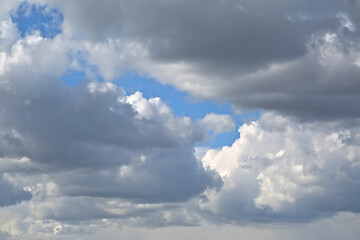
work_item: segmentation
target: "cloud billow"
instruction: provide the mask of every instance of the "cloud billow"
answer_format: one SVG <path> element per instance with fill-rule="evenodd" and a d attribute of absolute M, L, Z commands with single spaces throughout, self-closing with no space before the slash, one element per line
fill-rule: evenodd
<path fill-rule="evenodd" d="M 342 128 L 343 122 L 323 122 L 301 123 L 295 122 L 288 118 L 271 114 L 264 114 L 259 120 L 245 124 L 239 128 L 240 136 L 231 147 L 224 147 L 220 150 L 209 150 L 202 160 L 205 165 L 218 172 L 224 180 L 224 187 L 218 192 L 208 191 L 208 201 L 204 201 L 203 208 L 223 216 L 230 221 L 245 221 L 251 219 L 258 221 L 307 221 L 321 217 L 327 217 L 342 211 L 347 211 L 356 213 L 360 212 L 360 206 L 356 200 L 359 196 L 359 161 L 358 154 L 360 150 L 359 131 L 358 124 Z"/>

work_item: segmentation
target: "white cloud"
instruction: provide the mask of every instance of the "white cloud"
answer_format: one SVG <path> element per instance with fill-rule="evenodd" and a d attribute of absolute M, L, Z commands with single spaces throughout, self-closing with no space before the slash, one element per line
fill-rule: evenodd
<path fill-rule="evenodd" d="M 358 198 L 359 180 L 355 173 L 359 170 L 359 159 L 354 157 L 355 152 L 359 151 L 360 144 L 358 122 L 345 128 L 342 122 L 323 122 L 299 123 L 288 118 L 272 114 L 264 114 L 258 121 L 254 121 L 239 127 L 240 138 L 236 140 L 231 147 L 224 147 L 220 150 L 209 150 L 202 160 L 205 165 L 218 172 L 223 177 L 224 187 L 218 192 L 209 191 L 209 201 L 203 203 L 202 209 L 208 208 L 216 214 L 239 220 L 252 219 L 262 221 L 267 218 L 272 220 L 290 218 L 301 221 L 311 218 L 343 211 L 359 212 L 360 207 L 354 199 Z M 231 214 L 234 209 L 238 210 L 237 214 Z"/>
<path fill-rule="evenodd" d="M 212 113 L 208 113 L 204 118 L 199 121 L 199 124 L 203 125 L 208 129 L 214 131 L 215 134 L 219 134 L 219 133 L 231 131 L 235 129 L 235 123 L 231 116 L 229 115 Z"/>
<path fill-rule="evenodd" d="M 18 32 L 16 25 L 12 22 L 10 18 L 9 17 L 4 20 L 0 21 L 0 51 L 4 51 L 9 50 L 16 41 L 20 38 L 20 34 Z"/>

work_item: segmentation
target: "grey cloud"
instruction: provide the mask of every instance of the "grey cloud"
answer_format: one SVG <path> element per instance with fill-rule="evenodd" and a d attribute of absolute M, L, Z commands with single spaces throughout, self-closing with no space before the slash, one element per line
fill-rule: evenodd
<path fill-rule="evenodd" d="M 64 196 L 60 197 L 51 197 L 44 200 L 35 199 L 30 208 L 33 217 L 40 219 L 45 219 L 57 221 L 75 226 L 81 226 L 82 223 L 86 222 L 88 223 L 95 222 L 100 226 L 99 220 L 103 220 L 103 223 L 109 221 L 120 225 L 124 225 L 142 227 L 158 227 L 174 225 L 181 226 L 198 225 L 200 220 L 199 215 L 194 211 L 184 208 L 184 203 L 149 203 L 145 204 L 128 201 L 123 199 L 90 197 L 85 197 Z"/>
<path fill-rule="evenodd" d="M 119 168 L 98 170 L 72 171 L 54 177 L 55 181 L 59 183 L 59 190 L 68 195 L 76 196 L 80 195 L 89 196 L 117 197 L 131 199 L 136 202 L 174 202 L 185 201 L 203 191 L 206 186 L 212 186 L 220 184 L 220 179 L 216 180 L 216 173 L 206 173 L 197 163 L 192 151 L 187 153 L 183 150 L 149 150 L 153 153 L 141 156 L 147 160 L 141 164 L 140 155 L 137 164 L 131 163 Z"/>
<path fill-rule="evenodd" d="M 153 1 L 108 1 L 104 4 L 91 1 L 84 11 L 79 1 L 55 3 L 63 10 L 65 18 L 64 29 L 71 29 L 70 33 L 75 35 L 79 32 L 93 41 L 105 42 L 111 39 L 119 39 L 124 42 L 139 44 L 142 48 L 130 67 L 140 72 L 145 72 L 162 82 L 169 83 L 198 97 L 219 99 L 229 101 L 239 110 L 254 109 L 273 110 L 307 120 L 358 117 L 360 113 L 356 108 L 359 96 L 359 64 L 353 64 L 359 61 L 359 18 L 357 13 L 359 1 L 246 1 L 220 1 L 210 2 L 201 0 L 197 1 Z M 94 12 L 98 16 L 103 16 L 104 20 L 93 23 Z M 327 41 L 328 34 L 336 34 L 331 43 Z M 119 53 L 126 52 L 126 47 L 115 50 Z M 114 76 L 113 71 L 103 76 Z M 115 68 L 120 67 L 114 63 Z"/>
<path fill-rule="evenodd" d="M 236 72 L 242 69 L 246 71 L 266 65 L 271 62 L 276 62 L 292 59 L 304 55 L 306 51 L 306 41 L 314 31 L 333 28 L 337 21 L 332 16 L 336 13 L 336 9 L 328 9 L 325 13 L 321 13 L 323 9 L 319 3 L 305 4 L 298 1 L 287 3 L 280 1 L 269 2 L 259 1 L 255 3 L 251 1 L 221 1 L 210 2 L 201 0 L 197 1 L 154 1 L 107 1 L 104 5 L 91 0 L 84 10 L 83 5 L 76 1 L 70 4 L 58 3 L 62 8 L 68 21 L 66 26 L 74 28 L 72 34 L 78 34 L 74 31 L 86 32 L 88 37 L 97 36 L 94 40 L 103 39 L 107 37 L 118 37 L 139 40 L 147 47 L 154 60 L 165 61 L 188 61 L 198 64 L 212 67 L 221 72 L 225 69 L 232 69 Z M 313 9 L 308 19 L 292 19 L 288 17 Z M 100 16 L 104 17 L 101 21 L 97 21 L 93 16 Z"/>
<path fill-rule="evenodd" d="M 26 201 L 31 199 L 33 195 L 29 192 L 14 186 L 9 182 L 5 179 L 3 174 L 1 174 L 0 177 L 0 207 L 8 206 L 16 204 L 21 202 L 22 201 Z"/>
<path fill-rule="evenodd" d="M 112 218 L 116 217 L 116 215 L 105 211 L 102 207 L 102 200 L 97 198 L 77 197 L 68 198 L 66 197 L 60 197 L 56 198 L 49 198 L 51 199 L 35 202 L 34 206 L 31 210 L 36 218 L 43 219 L 49 219 L 61 221 L 66 222 L 71 222 L 76 223 L 85 220 L 93 219 Z"/>
<path fill-rule="evenodd" d="M 188 118 L 175 116 L 171 109 L 158 98 L 146 99 L 139 93 L 127 97 L 122 89 L 109 82 L 86 81 L 73 88 L 65 85 L 55 76 L 31 70 L 38 64 L 37 58 L 42 56 L 33 53 L 52 49 L 58 42 L 35 38 L 36 42 L 31 36 L 17 43 L 19 52 L 13 49 L 8 54 L 8 58 L 19 58 L 7 67 L 0 79 L 0 117 L 1 132 L 0 159 L 10 162 L 3 168 L 16 172 L 17 159 L 23 159 L 29 166 L 20 168 L 18 172 L 46 174 L 53 178 L 62 194 L 81 196 L 128 198 L 141 202 L 185 201 L 199 194 L 208 187 L 222 185 L 215 172 L 207 172 L 194 156 L 194 143 L 204 138 L 204 131 Z M 59 60 L 54 58 L 44 63 L 44 69 L 50 72 L 51 67 L 57 68 L 55 63 Z M 67 52 L 59 50 L 62 54 Z"/>
<path fill-rule="evenodd" d="M 8 232 L 2 231 L 0 229 L 0 238 L 4 240 L 10 239 L 11 237 L 11 236 Z"/>
<path fill-rule="evenodd" d="M 66 171 L 55 178 L 64 192 L 73 195 L 83 195 L 132 198 L 142 201 L 183 201 L 203 191 L 206 187 L 214 184 L 213 176 L 205 171 L 200 164 L 196 163 L 193 147 L 194 141 L 202 138 L 202 133 L 195 130 L 196 125 L 191 123 L 184 123 L 181 131 L 183 136 L 177 134 L 178 128 L 171 126 L 172 122 L 181 121 L 170 114 L 168 119 L 163 120 L 149 119 L 139 119 L 130 104 L 120 103 L 117 98 L 125 97 L 118 88 L 111 84 L 113 90 L 109 90 L 104 93 L 92 93 L 87 90 L 90 85 L 95 83 L 81 84 L 73 90 L 63 88 L 63 95 L 58 95 L 61 90 L 61 86 L 40 90 L 34 89 L 28 91 L 38 96 L 30 99 L 31 104 L 25 104 L 28 95 L 12 94 L 2 91 L 1 97 L 6 105 L 1 107 L 7 111 L 2 117 L 2 125 L 4 129 L 15 129 L 24 140 L 20 143 L 5 141 L 6 145 L 18 145 L 7 150 L 2 145 L 2 153 L 11 156 L 25 156 L 35 163 L 41 172 Z M 128 166 L 131 171 L 129 178 L 121 176 L 121 167 Z M 100 89 L 105 84 L 97 84 Z M 169 121 L 165 126 L 164 122 Z"/>

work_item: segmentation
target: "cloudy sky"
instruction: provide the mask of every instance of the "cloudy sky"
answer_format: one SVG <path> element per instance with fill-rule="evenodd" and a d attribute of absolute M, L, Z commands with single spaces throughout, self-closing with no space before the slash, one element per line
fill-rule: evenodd
<path fill-rule="evenodd" d="M 0 0 L 0 239 L 9 240 L 16 239 L 129 239 L 134 240 L 197 239 L 314 240 L 357 239 L 360 234 L 360 2 L 356 0 L 190 0 L 70 0 Z"/>

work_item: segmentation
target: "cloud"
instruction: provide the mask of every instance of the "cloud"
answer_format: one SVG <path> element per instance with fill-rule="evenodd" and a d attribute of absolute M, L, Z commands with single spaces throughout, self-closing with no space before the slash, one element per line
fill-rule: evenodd
<path fill-rule="evenodd" d="M 1 231 L 0 229 L 0 235 L 1 239 L 5 239 L 4 240 L 10 239 L 11 235 L 8 233 L 4 231 Z"/>
<path fill-rule="evenodd" d="M 218 134 L 224 132 L 231 131 L 235 129 L 235 123 L 231 116 L 229 115 L 222 114 L 208 113 L 210 114 L 206 114 L 204 118 L 199 121 L 199 124 L 203 125 L 208 129 L 214 131 L 214 133 Z"/>
<path fill-rule="evenodd" d="M 0 176 L 0 207 L 9 206 L 9 205 L 13 205 L 22 201 L 26 201 L 31 199 L 33 195 L 29 192 L 19 188 L 10 183 L 6 178 L 6 175 L 2 174 Z"/>
<path fill-rule="evenodd" d="M 32 173 L 36 172 L 50 176 L 55 183 L 60 193 L 71 196 L 83 196 L 130 199 L 140 202 L 178 202 L 185 201 L 201 193 L 208 187 L 218 186 L 221 182 L 215 173 L 206 171 L 194 155 L 194 143 L 204 138 L 205 132 L 187 117 L 177 117 L 168 106 L 158 98 L 145 99 L 140 92 L 127 96 L 122 88 L 108 82 L 86 81 L 73 88 L 62 83 L 57 76 L 71 64 L 66 53 L 68 45 L 60 46 L 61 36 L 53 40 L 45 39 L 38 35 L 31 35 L 17 41 L 9 51 L 3 52 L 4 70 L 0 78 L 1 135 L 0 148 L 2 167 L 5 171 Z M 46 52 L 51 52 L 59 55 L 42 58 Z"/>
<path fill-rule="evenodd" d="M 230 102 L 239 110 L 259 109 L 275 111 L 295 116 L 303 120 L 330 119 L 359 117 L 359 112 L 354 104 L 359 96 L 359 88 L 357 82 L 360 55 L 358 42 L 360 21 L 355 11 L 359 9 L 359 1 L 328 1 L 326 5 L 317 1 L 294 1 L 290 2 L 278 1 L 215 1 L 210 4 L 204 0 L 192 1 L 125 1 L 119 2 L 110 0 L 103 3 L 90 0 L 85 9 L 80 1 L 62 2 L 49 2 L 61 9 L 65 17 L 64 30 L 66 34 L 84 39 L 89 42 L 89 61 L 99 66 L 100 72 L 106 80 L 111 80 L 122 74 L 122 69 L 131 69 L 143 74 L 148 74 L 163 83 L 171 84 L 200 98 L 215 98 Z"/>
<path fill-rule="evenodd" d="M 48 40 L 36 31 L 22 38 L 14 23 L 0 11 L 0 156 L 0 211 L 18 219 L 16 230 L 10 231 L 13 224 L 0 218 L 0 236 L 15 233 L 20 238 L 32 234 L 33 240 L 41 235 L 45 238 L 59 234 L 91 234 L 90 228 L 110 228 L 129 225 L 135 227 L 192 226 L 206 223 L 303 222 L 336 215 L 341 212 L 359 213 L 359 168 L 360 138 L 358 101 L 359 95 L 359 1 L 328 1 L 326 5 L 320 1 L 215 1 L 210 3 L 202 0 L 190 1 L 88 1 L 86 5 L 80 1 L 41 1 L 29 2 L 60 10 L 64 17 L 62 32 Z M 196 123 L 188 117 L 176 116 L 170 107 L 157 97 L 147 99 L 140 91 L 129 95 L 111 81 L 128 71 L 134 71 L 141 76 L 153 77 L 159 82 L 173 85 L 197 97 L 228 101 L 237 109 L 265 109 L 260 119 L 239 127 L 240 136 L 231 146 L 220 149 L 194 148 L 198 142 L 206 140 L 206 131 L 217 133 L 232 130 L 235 126 L 231 116 L 210 113 Z M 85 72 L 86 80 L 75 86 L 67 86 L 59 80 L 63 74 L 72 69 Z"/>
<path fill-rule="evenodd" d="M 251 219 L 257 221 L 306 221 L 313 218 L 326 216 L 345 211 L 357 213 L 360 211 L 360 206 L 356 200 L 359 196 L 359 178 L 356 173 L 360 170 L 358 154 L 360 150 L 359 128 L 357 123 L 344 128 L 344 122 L 323 122 L 301 123 L 292 120 L 287 117 L 266 113 L 259 120 L 245 124 L 239 128 L 240 136 L 231 147 L 224 147 L 219 150 L 209 150 L 202 160 L 204 164 L 220 174 L 224 182 L 224 187 L 218 192 L 209 190 L 208 201 L 203 202 L 202 209 L 211 211 L 215 216 L 219 215 L 231 220 L 242 221 Z"/>
<path fill-rule="evenodd" d="M 18 137 L 9 135 L 9 141 L 4 141 L 5 145 L 1 146 L 3 154 L 12 155 L 19 158 L 24 156 L 34 163 L 37 169 L 42 172 L 60 171 L 62 174 L 55 174 L 54 178 L 57 182 L 61 191 L 71 195 L 81 195 L 132 198 L 141 201 L 182 201 L 201 192 L 208 186 L 213 185 L 212 175 L 207 173 L 197 161 L 193 152 L 193 145 L 196 140 L 202 139 L 204 133 L 196 130 L 196 125 L 186 118 L 175 117 L 170 110 L 164 112 L 164 108 L 169 109 L 158 99 L 148 100 L 140 96 L 139 104 L 129 104 L 121 100 L 125 97 L 123 90 L 110 83 L 89 82 L 80 85 L 72 89 L 56 84 L 43 89 L 41 85 L 37 85 L 23 93 L 14 95 L 6 90 L 2 92 L 3 104 L 12 102 L 13 106 L 6 104 L 7 113 L 2 116 L 2 129 L 14 129 Z M 152 116 L 136 110 L 141 104 L 145 104 L 142 109 L 147 113 L 151 111 Z M 22 86 L 12 86 L 12 88 L 21 91 Z M 188 188 L 190 181 L 192 187 Z"/>
<path fill-rule="evenodd" d="M 6 18 L 6 19 L 1 21 L 0 24 L 0 33 L 1 31 L 0 38 L 0 50 L 3 51 L 9 50 L 12 46 L 19 38 L 20 36 L 18 32 L 15 24 L 13 23 L 12 22 L 10 18 Z"/>
<path fill-rule="evenodd" d="M 4 19 L 4 18 L 8 17 L 9 13 L 9 12 L 13 12 L 17 8 L 21 1 L 17 0 L 14 1 L 2 0 L 0 2 L 2 6 L 1 10 L 0 11 L 0 19 Z"/>

